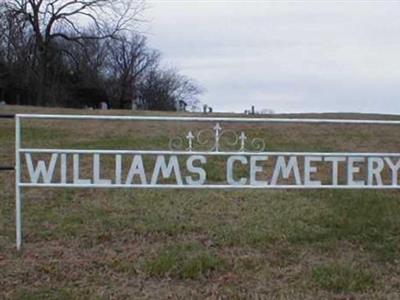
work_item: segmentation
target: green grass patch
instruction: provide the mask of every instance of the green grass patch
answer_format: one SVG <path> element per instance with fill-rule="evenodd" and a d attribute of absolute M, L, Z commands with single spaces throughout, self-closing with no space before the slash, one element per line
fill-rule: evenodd
<path fill-rule="evenodd" d="M 296 244 L 323 244 L 328 242 L 346 240 L 360 243 L 365 249 L 374 253 L 377 259 L 385 261 L 392 261 L 398 256 L 399 252 L 398 244 L 400 239 L 396 232 L 400 231 L 400 220 L 398 216 L 400 213 L 400 200 L 396 192 L 388 193 L 384 193 L 377 191 L 336 191 L 332 192 L 319 192 L 309 193 L 308 197 L 318 199 L 319 202 L 325 203 L 325 207 L 318 211 L 314 210 L 312 213 L 301 216 L 294 222 L 290 222 L 286 225 L 289 241 Z"/>
<path fill-rule="evenodd" d="M 198 243 L 189 243 L 181 244 L 177 243 L 166 247 L 161 250 L 155 258 L 149 259 L 145 262 L 145 270 L 149 275 L 158 277 L 163 276 L 168 276 L 183 279 L 196 279 L 202 277 L 208 277 L 212 272 L 221 271 L 225 268 L 226 262 L 210 250 Z"/>
<path fill-rule="evenodd" d="M 42 148 L 61 147 L 68 140 L 72 141 L 77 138 L 69 131 L 67 129 L 57 128 L 46 126 L 30 126 L 30 124 L 25 124 L 21 132 L 22 147 L 31 148 Z"/>
<path fill-rule="evenodd" d="M 370 290 L 374 288 L 374 279 L 371 273 L 367 270 L 351 266 L 335 264 L 331 264 L 329 265 L 323 265 L 315 267 L 312 271 L 312 277 L 315 283 L 320 287 L 327 290 L 337 292 L 362 292 Z"/>
<path fill-rule="evenodd" d="M 167 136 L 158 136 L 154 137 L 142 136 L 135 135 L 131 137 L 127 136 L 120 136 L 116 135 L 118 136 L 103 137 L 99 139 L 89 139 L 80 141 L 76 141 L 71 143 L 72 148 L 83 149 L 138 149 L 164 149 L 168 147 L 169 139 Z"/>

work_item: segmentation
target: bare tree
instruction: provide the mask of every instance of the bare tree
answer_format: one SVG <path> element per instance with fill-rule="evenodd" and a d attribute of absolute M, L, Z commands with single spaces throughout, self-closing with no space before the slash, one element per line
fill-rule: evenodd
<path fill-rule="evenodd" d="M 157 51 L 150 49 L 146 46 L 146 37 L 134 33 L 130 38 L 122 36 L 118 39 L 108 44 L 110 53 L 109 57 L 111 76 L 114 80 L 114 84 L 113 95 L 116 103 L 119 108 L 129 108 L 138 95 L 137 96 L 139 82 L 141 81 L 148 70 L 156 67 L 159 61 L 159 54 Z"/>
<path fill-rule="evenodd" d="M 107 69 L 107 63 L 109 55 L 108 44 L 108 39 L 83 39 L 80 44 L 64 41 L 58 45 L 61 50 L 62 48 L 63 58 L 66 63 L 63 68 L 69 74 L 65 77 L 69 78 L 69 82 L 63 82 L 63 84 L 68 86 L 66 106 L 76 107 L 89 106 L 94 107 L 98 106 L 99 102 L 108 101 L 108 93 L 109 89 L 106 83 L 109 79 Z M 58 81 L 63 81 L 63 78 L 58 78 Z"/>
<path fill-rule="evenodd" d="M 199 105 L 199 101 L 198 96 L 203 93 L 203 89 L 192 80 L 178 73 L 174 70 L 162 70 L 154 69 L 149 73 L 141 84 L 140 91 L 147 109 L 152 110 L 167 110 L 172 111 L 176 110 L 180 103 L 183 103 L 193 110 Z"/>
<path fill-rule="evenodd" d="M 96 106 L 102 101 L 110 101 L 114 107 L 129 108 L 133 100 L 139 99 L 144 109 L 163 110 L 176 110 L 178 105 L 183 103 L 190 108 L 196 107 L 202 90 L 195 82 L 180 74 L 175 70 L 165 70 L 159 66 L 160 54 L 147 46 L 145 37 L 134 32 L 134 26 L 143 6 L 142 2 L 132 2 L 128 0 L 0 0 L 0 98 L 9 97 L 11 102 L 19 104 L 67 106 L 73 107 Z"/>
<path fill-rule="evenodd" d="M 22 91 L 28 87 L 30 79 L 34 76 L 33 68 L 34 66 L 35 44 L 32 38 L 32 31 L 26 23 L 22 16 L 15 16 L 12 12 L 8 10 L 5 2 L 0 4 L 0 62 L 4 65 L 0 70 L 0 76 L 8 78 L 8 83 L 15 92 L 18 104 Z M 13 78 L 14 74 L 18 74 L 18 78 Z M 26 98 L 28 94 L 22 95 Z M 3 93 L 5 92 L 3 88 Z"/>
<path fill-rule="evenodd" d="M 136 20 L 143 7 L 143 2 L 124 0 L 6 0 L 5 4 L 7 11 L 11 13 L 13 17 L 22 18 L 29 25 L 33 32 L 37 49 L 38 77 L 38 90 L 37 97 L 40 104 L 46 104 L 46 84 L 48 67 L 52 62 L 52 56 L 54 48 L 55 40 L 62 39 L 73 42 L 80 43 L 84 40 L 89 39 L 103 39 L 117 36 L 119 33 L 129 29 Z M 88 35 L 79 24 L 84 24 L 96 29 L 96 35 Z"/>

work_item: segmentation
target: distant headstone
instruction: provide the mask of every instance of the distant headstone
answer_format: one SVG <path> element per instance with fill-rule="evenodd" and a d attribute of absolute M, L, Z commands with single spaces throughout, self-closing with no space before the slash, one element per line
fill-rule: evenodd
<path fill-rule="evenodd" d="M 101 102 L 100 105 L 100 109 L 103 110 L 107 110 L 108 108 L 108 104 L 105 102 Z"/>
<path fill-rule="evenodd" d="M 137 110 L 138 108 L 138 103 L 137 105 L 138 101 L 135 99 L 133 100 L 131 100 L 131 110 Z"/>

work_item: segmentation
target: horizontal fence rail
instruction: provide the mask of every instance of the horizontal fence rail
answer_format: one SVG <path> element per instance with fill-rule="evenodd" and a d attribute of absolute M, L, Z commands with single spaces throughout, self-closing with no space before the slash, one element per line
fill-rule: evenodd
<path fill-rule="evenodd" d="M 0 166 L 0 171 L 14 171 L 15 169 L 15 167 L 11 166 Z"/>
<path fill-rule="evenodd" d="M 196 189 L 214 189 L 218 190 L 227 189 L 268 189 L 325 189 L 371 189 L 375 190 L 380 189 L 384 189 L 391 190 L 400 188 L 400 185 L 321 185 L 317 186 L 295 185 L 285 185 L 281 184 L 275 185 L 237 185 L 215 184 L 189 185 L 167 184 L 112 184 L 108 185 L 98 184 L 63 184 L 53 183 L 49 184 L 43 183 L 20 183 L 20 187 L 52 188 L 118 188 L 153 189 L 187 189 L 191 190 Z"/>
<path fill-rule="evenodd" d="M 13 114 L 0 114 L 0 119 L 14 119 L 15 117 L 15 115 Z"/>
<path fill-rule="evenodd" d="M 179 117 L 157 116 L 117 116 L 95 115 L 53 115 L 39 114 L 35 115 L 25 114 L 17 114 L 17 118 L 40 119 L 54 119 L 77 120 L 117 120 L 126 121 L 130 120 L 143 121 L 171 121 L 194 122 L 230 122 L 253 123 L 300 123 L 323 124 L 353 124 L 396 125 L 400 125 L 400 120 L 376 120 L 342 119 L 295 118 L 257 118 L 259 117 L 250 118 L 234 117 L 236 118 L 224 117 Z"/>
<path fill-rule="evenodd" d="M 19 153 L 38 153 L 51 154 L 55 153 L 62 154 L 103 154 L 107 155 L 120 154 L 129 155 L 127 154 L 160 155 L 162 154 L 167 155 L 196 155 L 219 156 L 232 156 L 236 155 L 253 156 L 263 156 L 267 155 L 276 156 L 280 155 L 283 156 L 330 156 L 353 157 L 400 157 L 400 153 L 369 152 L 286 152 L 278 152 L 274 151 L 262 152 L 256 152 L 224 151 L 213 152 L 207 151 L 180 151 L 158 150 L 117 150 L 73 149 L 52 149 L 23 148 L 19 149 Z"/>

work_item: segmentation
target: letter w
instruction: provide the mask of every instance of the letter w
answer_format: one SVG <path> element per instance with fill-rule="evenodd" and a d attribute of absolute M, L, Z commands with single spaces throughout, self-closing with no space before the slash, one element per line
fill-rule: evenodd
<path fill-rule="evenodd" d="M 38 183 L 41 175 L 43 178 L 43 183 L 51 183 L 56 163 L 58 158 L 58 154 L 52 154 L 49 166 L 47 170 L 45 161 L 41 160 L 39 160 L 35 170 L 34 168 L 31 155 L 30 153 L 26 153 L 25 156 L 26 161 L 31 181 L 31 183 Z"/>

